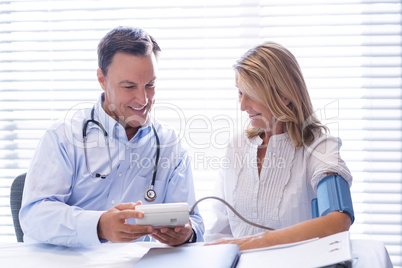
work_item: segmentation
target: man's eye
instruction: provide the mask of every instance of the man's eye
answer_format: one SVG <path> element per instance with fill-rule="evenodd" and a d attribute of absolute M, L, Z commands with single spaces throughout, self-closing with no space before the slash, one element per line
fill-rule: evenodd
<path fill-rule="evenodd" d="M 239 96 L 243 95 L 243 93 L 239 90 L 238 92 Z"/>
<path fill-rule="evenodd" d="M 147 88 L 151 88 L 155 87 L 155 84 L 150 84 L 146 85 Z"/>
<path fill-rule="evenodd" d="M 132 86 L 126 86 L 123 88 L 128 89 L 134 89 L 136 87 Z"/>

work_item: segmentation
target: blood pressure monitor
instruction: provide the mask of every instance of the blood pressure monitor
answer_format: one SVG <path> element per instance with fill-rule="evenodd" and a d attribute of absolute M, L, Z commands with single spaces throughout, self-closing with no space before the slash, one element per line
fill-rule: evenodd
<path fill-rule="evenodd" d="M 166 227 L 183 226 L 189 222 L 189 209 L 187 203 L 165 203 L 161 204 L 137 205 L 134 210 L 140 211 L 144 213 L 144 217 L 141 219 L 136 219 L 136 224 L 141 225 L 151 225 L 154 227 Z"/>

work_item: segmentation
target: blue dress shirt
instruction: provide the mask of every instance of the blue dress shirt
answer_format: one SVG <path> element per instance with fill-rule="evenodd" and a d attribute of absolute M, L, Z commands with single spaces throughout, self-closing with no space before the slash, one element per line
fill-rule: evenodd
<path fill-rule="evenodd" d="M 195 203 L 195 196 L 191 164 L 187 152 L 182 146 L 179 138 L 173 129 L 150 117 L 146 124 L 140 128 L 132 139 L 128 141 L 124 128 L 101 108 L 103 94 L 94 107 L 94 118 L 103 125 L 108 135 L 112 166 L 109 170 L 110 161 L 103 133 L 96 124 L 89 124 L 87 130 L 87 148 L 88 164 L 92 173 L 109 174 L 105 179 L 92 177 L 88 170 L 84 153 L 83 134 L 83 126 L 86 120 L 91 119 L 91 108 L 70 112 L 68 117 L 60 119 L 47 130 L 40 142 L 28 170 L 20 213 L 20 220 L 25 242 L 40 242 L 70 246 L 85 246 L 100 244 L 97 232 L 97 224 L 102 213 L 120 203 L 141 201 L 145 204 L 149 204 L 143 197 L 144 191 L 150 188 L 156 155 L 156 139 L 151 127 L 151 120 L 154 125 L 160 140 L 160 157 L 154 189 L 158 195 L 153 203 L 163 203 L 186 202 L 191 206 Z M 196 233 L 197 241 L 203 241 L 204 226 L 202 218 L 197 209 L 195 214 L 190 216 L 193 228 Z M 143 237 L 138 240 L 149 240 L 149 237 Z"/>

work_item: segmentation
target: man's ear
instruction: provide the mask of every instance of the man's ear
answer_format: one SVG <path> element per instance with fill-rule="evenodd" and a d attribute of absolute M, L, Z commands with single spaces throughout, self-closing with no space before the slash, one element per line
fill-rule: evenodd
<path fill-rule="evenodd" d="M 103 76 L 103 72 L 100 67 L 99 69 L 98 67 L 97 71 L 97 75 L 98 81 L 104 91 L 106 90 L 106 79 L 104 75 Z"/>

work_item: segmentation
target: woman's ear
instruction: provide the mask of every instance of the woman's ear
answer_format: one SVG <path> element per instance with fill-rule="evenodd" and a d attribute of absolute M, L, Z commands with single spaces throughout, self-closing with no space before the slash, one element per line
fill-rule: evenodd
<path fill-rule="evenodd" d="M 286 106 L 290 104 L 290 100 L 288 98 L 281 96 L 281 98 L 283 102 Z"/>

